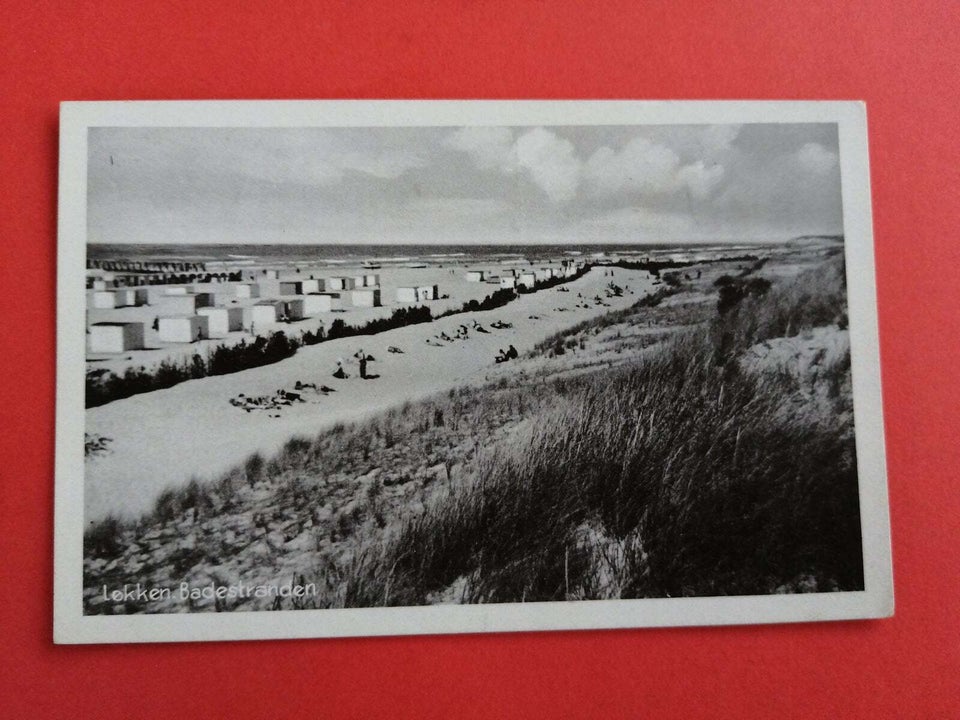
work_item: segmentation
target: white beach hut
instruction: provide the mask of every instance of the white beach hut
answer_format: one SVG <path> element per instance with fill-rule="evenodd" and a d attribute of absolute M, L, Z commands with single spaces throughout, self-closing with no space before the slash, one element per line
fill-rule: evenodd
<path fill-rule="evenodd" d="M 301 290 L 303 294 L 319 293 L 324 291 L 324 283 L 322 279 L 309 278 L 301 281 Z"/>
<path fill-rule="evenodd" d="M 276 297 L 280 295 L 280 281 L 276 279 L 265 278 L 258 281 L 260 288 L 261 297 Z"/>
<path fill-rule="evenodd" d="M 148 295 L 146 289 L 140 288 L 125 288 L 117 291 L 118 306 L 129 306 L 138 307 L 148 304 Z"/>
<path fill-rule="evenodd" d="M 351 291 L 351 301 L 354 306 L 359 307 L 379 307 L 381 304 L 381 296 L 379 288 L 364 288 L 360 289 L 355 289 Z"/>
<path fill-rule="evenodd" d="M 334 299 L 340 300 L 338 295 L 322 293 L 312 293 L 303 296 L 302 300 L 303 304 L 303 312 L 305 316 L 311 316 L 326 312 L 331 312 L 334 308 Z"/>
<path fill-rule="evenodd" d="M 279 294 L 285 296 L 302 294 L 303 290 L 302 282 L 298 281 L 281 281 L 279 284 Z"/>
<path fill-rule="evenodd" d="M 148 294 L 148 304 L 154 305 L 162 298 L 167 296 L 168 286 L 158 284 L 156 285 L 150 285 L 145 288 Z"/>
<path fill-rule="evenodd" d="M 103 322 L 91 325 L 89 340 L 91 352 L 116 353 L 144 348 L 144 324 L 140 322 Z"/>
<path fill-rule="evenodd" d="M 351 277 L 341 277 L 334 277 L 330 278 L 327 284 L 330 290 L 337 291 L 352 290 L 356 287 L 355 279 Z"/>
<path fill-rule="evenodd" d="M 470 282 L 483 282 L 485 278 L 485 273 L 481 270 L 472 270 L 466 272 L 466 280 Z"/>
<path fill-rule="evenodd" d="M 511 275 L 512 276 L 504 276 L 500 278 L 500 287 L 506 289 L 512 289 L 516 287 L 517 283 L 517 278 Z"/>
<path fill-rule="evenodd" d="M 520 274 L 518 283 L 528 288 L 530 288 L 534 286 L 536 282 L 536 278 L 535 273 L 531 272 L 524 272 Z"/>
<path fill-rule="evenodd" d="M 415 287 L 398 287 L 396 290 L 397 301 L 402 303 L 411 302 L 418 302 L 418 289 Z"/>
<path fill-rule="evenodd" d="M 207 317 L 198 315 L 180 315 L 176 316 L 158 317 L 158 337 L 163 342 L 186 343 L 192 342 L 209 337 L 209 323 Z"/>
<path fill-rule="evenodd" d="M 280 301 L 263 300 L 247 308 L 244 317 L 244 326 L 248 328 L 260 326 L 278 322 L 284 311 L 284 303 Z"/>
<path fill-rule="evenodd" d="M 171 316 L 176 315 L 191 315 L 195 314 L 198 307 L 196 295 L 188 294 L 173 294 L 171 295 L 163 295 L 157 298 L 154 304 L 156 305 L 161 313 Z"/>
<path fill-rule="evenodd" d="M 210 338 L 226 337 L 230 332 L 242 330 L 243 324 L 243 310 L 239 307 L 204 307 L 197 310 L 197 314 L 206 317 L 208 321 L 208 334 Z"/>
<path fill-rule="evenodd" d="M 92 307 L 99 309 L 110 309 L 122 306 L 119 299 L 115 291 L 94 291 L 92 295 Z"/>
<path fill-rule="evenodd" d="M 375 273 L 368 273 L 363 276 L 363 283 L 364 287 L 378 287 L 380 284 L 380 275 Z"/>
<path fill-rule="evenodd" d="M 245 283 L 236 286 L 235 291 L 236 298 L 256 298 L 260 297 L 260 286 L 255 283 Z"/>
<path fill-rule="evenodd" d="M 305 306 L 304 301 L 300 298 L 285 301 L 283 304 L 284 307 L 283 312 L 286 318 L 290 320 L 299 320 L 305 318 Z"/>

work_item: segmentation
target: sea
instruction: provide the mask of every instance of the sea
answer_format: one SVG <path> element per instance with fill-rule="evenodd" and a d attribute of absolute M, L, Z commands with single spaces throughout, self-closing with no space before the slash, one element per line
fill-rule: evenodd
<path fill-rule="evenodd" d="M 601 244 L 469 245 L 392 245 L 352 244 L 294 245 L 272 244 L 257 245 L 245 244 L 91 244 L 87 246 L 87 260 L 126 260 L 135 262 L 156 261 L 178 261 L 203 263 L 207 266 L 233 266 L 254 265 L 286 266 L 307 265 L 351 266 L 360 264 L 402 267 L 454 264 L 503 264 L 537 262 L 567 257 L 595 260 L 607 258 L 686 258 L 698 260 L 712 259 L 718 255 L 741 255 L 755 252 L 765 245 L 758 243 L 667 244 L 621 245 Z"/>

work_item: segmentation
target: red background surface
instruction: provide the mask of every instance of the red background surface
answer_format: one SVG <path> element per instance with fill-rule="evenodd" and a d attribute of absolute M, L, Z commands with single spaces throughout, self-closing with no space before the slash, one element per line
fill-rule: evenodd
<path fill-rule="evenodd" d="M 795 3 L 407 2 L 226 2 L 0 3 L 0 169 L 3 349 L 0 353 L 0 512 L 0 716 L 5 717 L 531 717 L 960 717 L 960 589 L 957 554 L 960 501 L 956 426 L 960 398 L 958 110 L 960 106 L 960 3 Z M 138 646 L 54 647 L 51 641 L 57 127 L 58 101 L 116 99 L 382 98 L 864 99 L 868 103 L 897 609 L 891 620 L 786 626 Z"/>

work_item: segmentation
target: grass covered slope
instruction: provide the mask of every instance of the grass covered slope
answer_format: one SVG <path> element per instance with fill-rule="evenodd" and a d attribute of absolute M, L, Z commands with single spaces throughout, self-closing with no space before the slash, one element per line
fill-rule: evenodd
<path fill-rule="evenodd" d="M 863 588 L 856 467 L 849 393 L 830 383 L 827 413 L 819 402 L 821 389 L 779 367 L 772 372 L 743 370 L 737 359 L 753 343 L 844 319 L 842 264 L 837 260 L 778 291 L 747 297 L 704 330 L 685 334 L 631 368 L 598 374 L 571 383 L 519 433 L 485 451 L 475 477 L 435 500 L 425 511 L 408 520 L 358 586 L 364 591 L 350 602 L 415 604 L 452 591 L 471 602 L 760 593 Z M 822 375 L 827 378 L 850 371 L 847 356 Z"/>
<path fill-rule="evenodd" d="M 409 404 L 362 424 L 339 427 L 312 440 L 293 440 L 282 454 L 265 461 L 257 456 L 213 485 L 195 484 L 167 495 L 137 528 L 102 523 L 87 534 L 84 580 L 92 599 L 101 583 L 135 582 L 146 573 L 156 582 L 305 577 L 323 590 L 306 607 L 404 605 L 438 602 L 494 602 L 845 590 L 863 588 L 859 512 L 842 261 L 836 257 L 794 278 L 765 284 L 749 277 L 725 278 L 699 324 L 677 323 L 678 304 L 662 308 L 641 302 L 615 319 L 624 337 L 658 313 L 668 319 L 672 337 L 587 372 L 549 374 L 541 363 L 532 377 L 518 364 L 515 376 L 488 387 L 462 389 L 424 403 Z M 553 337 L 548 346 L 569 348 L 562 357 L 528 362 L 566 363 L 570 351 L 589 357 L 591 342 L 614 327 L 572 327 L 568 337 Z M 170 610 L 155 605 L 114 610 L 89 601 L 88 612 Z M 151 538 L 178 536 L 182 539 L 154 551 Z"/>

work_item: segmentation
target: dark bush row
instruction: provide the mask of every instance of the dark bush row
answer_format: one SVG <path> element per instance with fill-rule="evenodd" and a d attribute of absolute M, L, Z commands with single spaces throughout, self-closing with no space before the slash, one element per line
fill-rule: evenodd
<path fill-rule="evenodd" d="M 695 265 L 703 264 L 703 262 L 694 260 L 684 261 L 665 260 L 661 261 L 632 261 L 621 260 L 609 264 L 610 266 L 633 270 L 644 270 L 650 273 L 656 277 L 660 276 L 661 271 L 679 268 L 689 267 Z M 758 256 L 750 254 L 744 254 L 744 255 L 719 258 L 718 261 L 729 262 L 756 262 L 759 260 Z"/>
<path fill-rule="evenodd" d="M 243 340 L 232 346 L 221 344 L 209 351 L 205 358 L 198 353 L 178 360 L 166 359 L 151 369 L 129 367 L 121 376 L 113 372 L 93 371 L 86 374 L 86 407 L 96 407 L 112 401 L 138 394 L 171 387 L 187 380 L 236 372 L 277 362 L 293 355 L 299 346 L 299 342 L 286 336 L 284 332 L 276 332 L 265 338 L 259 335 L 251 342 Z"/>

